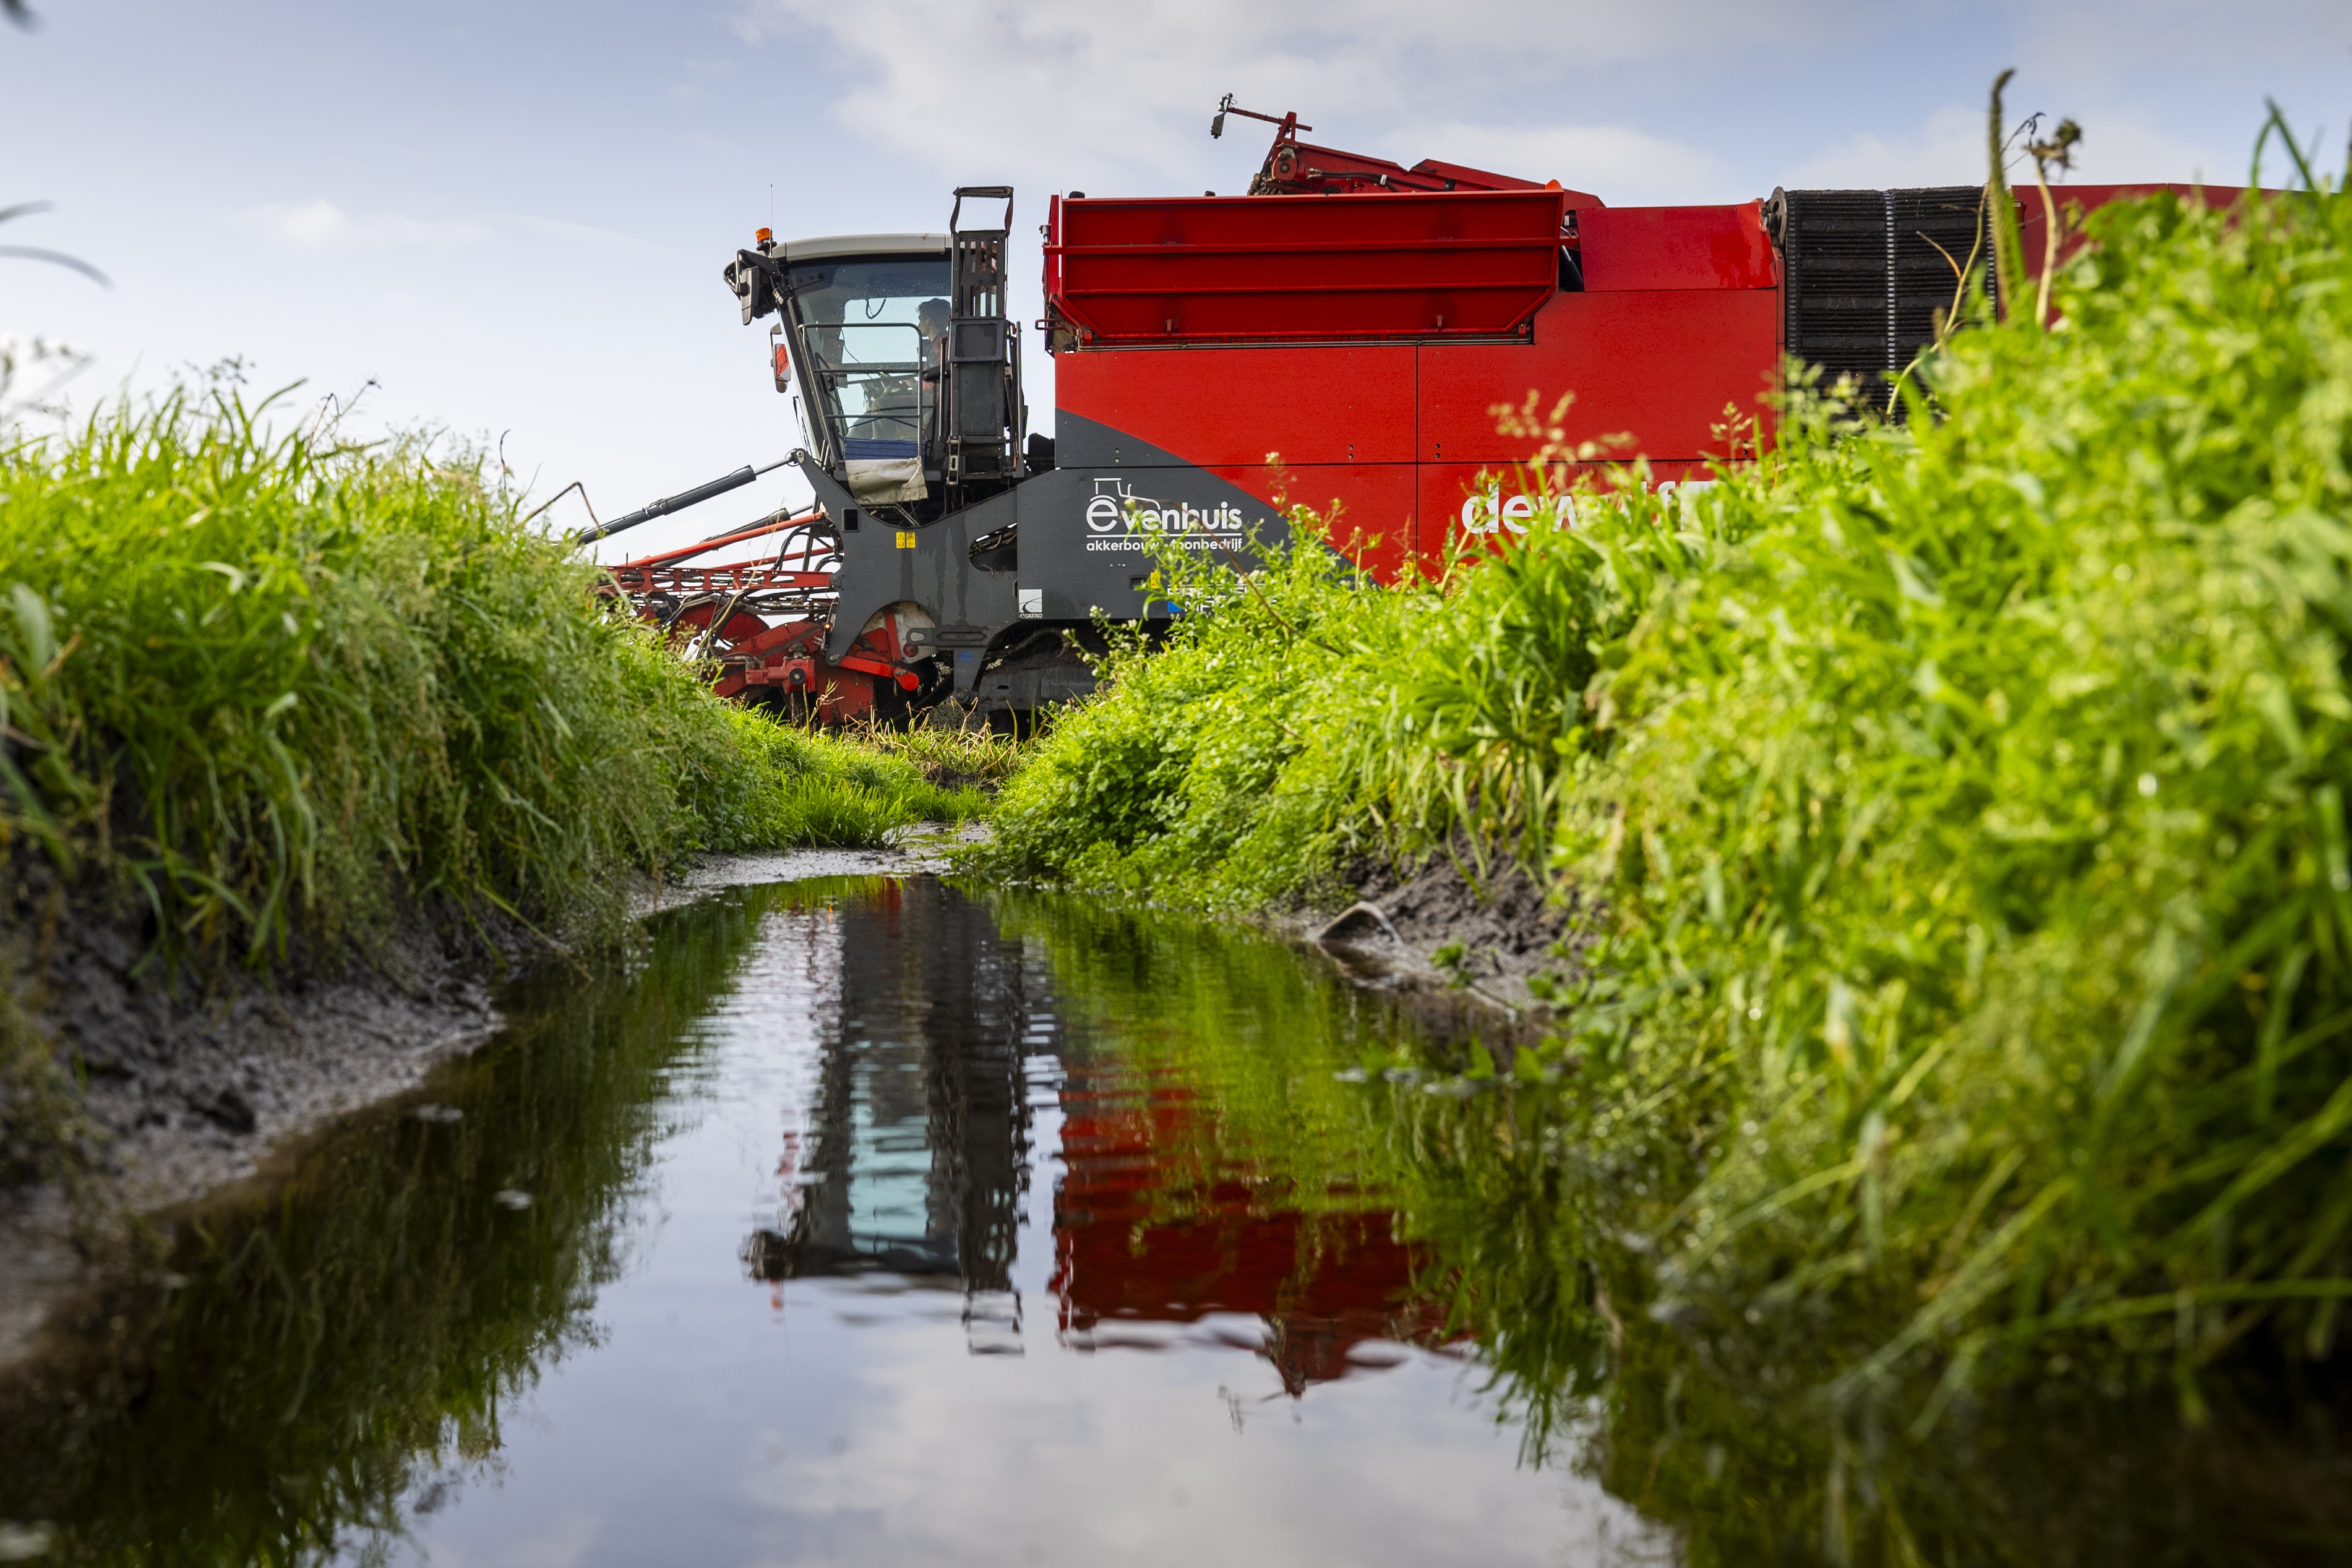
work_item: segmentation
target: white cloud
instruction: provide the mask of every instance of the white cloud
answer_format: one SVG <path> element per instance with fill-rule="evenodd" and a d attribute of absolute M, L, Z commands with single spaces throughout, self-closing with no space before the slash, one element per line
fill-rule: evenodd
<path fill-rule="evenodd" d="M 1986 121 L 1983 110 L 1948 106 L 1934 111 L 1914 132 L 1887 136 L 1862 131 L 1790 167 L 1782 183 L 1791 189 L 1871 189 L 1982 183 L 1986 178 Z"/>
<path fill-rule="evenodd" d="M 1413 0 L 1363 0 L 1343 8 L 1307 0 L 1033 0 L 1024 4 L 930 0 L 846 6 L 831 0 L 749 0 L 736 22 L 747 42 L 780 37 L 821 45 L 840 57 L 848 88 L 832 103 L 833 117 L 867 144 L 967 178 L 988 174 L 1064 188 L 1122 177 L 1187 185 L 1213 170 L 1225 183 L 1254 161 L 1258 124 L 1228 124 L 1228 144 L 1213 147 L 1202 132 L 1221 95 L 1273 113 L 1297 108 L 1320 128 L 1314 139 L 1345 146 L 1395 140 L 1436 104 L 1448 120 L 1509 120 L 1599 68 L 1643 60 L 1721 61 L 1796 28 L 1829 26 L 1863 11 L 1855 0 L 1792 0 L 1768 7 L 1726 0 L 1660 0 L 1649 5 L 1560 5 L 1558 0 L 1464 0 L 1445 7 Z M 1625 151 L 1635 132 L 1560 126 L 1543 132 L 1556 151 Z M 1661 152 L 1673 145 L 1641 137 L 1638 148 L 1669 179 L 1693 179 L 1696 154 Z M 1430 146 L 1406 158 L 1446 153 Z"/>
<path fill-rule="evenodd" d="M 1984 81 L 2011 59 L 2026 68 L 2016 94 L 2082 120 L 2092 134 L 2078 180 L 2242 178 L 2242 154 L 2224 164 L 2152 106 L 2179 101 L 2179 84 L 2140 79 L 2226 61 L 2273 78 L 2287 63 L 2352 44 L 2352 16 L 2335 0 L 2002 0 L 1974 13 L 1935 0 L 1894 12 L 1847 0 L 1465 0 L 1437 7 L 1419 0 L 736 0 L 735 27 L 748 42 L 788 42 L 811 61 L 829 99 L 823 110 L 866 154 L 957 179 L 1129 192 L 1240 187 L 1270 128 L 1242 120 L 1216 145 L 1201 133 L 1221 94 L 1273 113 L 1297 108 L 1318 128 L 1308 140 L 1382 152 L 1408 163 L 1427 155 L 1559 180 L 1619 203 L 1744 200 L 1762 184 L 1885 186 L 1980 180 L 1981 107 L 1948 101 L 1949 72 L 1910 131 L 1873 118 L 1824 131 L 1818 114 L 1768 110 L 1755 83 L 1794 72 L 1816 96 L 1840 70 L 1908 72 L 1919 49 L 1981 57 Z M 1692 112 L 1691 91 L 1757 101 L 1753 139 L 1723 132 L 1723 116 Z"/>
<path fill-rule="evenodd" d="M 422 220 L 388 213 L 353 216 L 322 197 L 307 202 L 268 204 L 239 214 L 241 220 L 276 243 L 308 249 L 415 246 L 447 249 L 470 245 L 488 235 L 486 225 L 467 220 Z"/>
<path fill-rule="evenodd" d="M 1782 183 L 1796 189 L 1874 188 L 1981 183 L 1986 178 L 1986 110 L 1949 104 L 1934 111 L 1912 133 L 1886 136 L 1861 132 L 1790 167 Z M 2225 184 L 2242 183 L 2243 170 L 2231 168 L 2209 150 L 2147 129 L 2124 117 L 2091 110 L 2077 114 L 2084 128 L 2069 183 L 2116 183 L 2137 181 L 2187 182 L 2202 177 Z M 2020 155 L 2011 165 L 2013 181 L 2029 180 L 2032 167 Z"/>
<path fill-rule="evenodd" d="M 2248 153 L 2227 159 L 2208 147 L 2186 141 L 2112 113 L 2099 113 L 2095 110 L 2080 116 L 2085 134 L 2075 153 L 2075 169 L 2069 177 L 2073 183 L 2176 182 L 2200 180 L 2230 186 L 2245 183 Z"/>
<path fill-rule="evenodd" d="M 1388 154 L 1409 165 L 1426 157 L 1538 181 L 1556 179 L 1568 188 L 1593 193 L 1612 204 L 1640 205 L 1743 199 L 1761 193 L 1727 191 L 1724 162 L 1715 154 L 1622 126 L 1540 125 L 1519 127 L 1458 123 L 1412 125 L 1384 139 Z"/>
<path fill-rule="evenodd" d="M 2147 62 L 2205 71 L 2247 65 L 2273 68 L 2283 62 L 2322 53 L 2341 61 L 2352 41 L 2352 16 L 2339 0 L 2241 0 L 2217 5 L 2211 0 L 2054 0 L 2013 1 L 2007 8 L 2024 14 L 2042 58 L 2066 61 L 2071 71 L 2116 73 Z"/>

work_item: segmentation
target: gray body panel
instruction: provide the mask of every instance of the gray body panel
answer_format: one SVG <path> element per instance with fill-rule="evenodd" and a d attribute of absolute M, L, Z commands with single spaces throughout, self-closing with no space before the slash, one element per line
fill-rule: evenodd
<path fill-rule="evenodd" d="M 824 652 L 839 659 L 875 612 L 902 601 L 920 606 L 936 622 L 938 647 L 953 651 L 958 691 L 972 691 L 986 646 L 1020 623 L 1142 620 L 1148 612 L 1140 583 L 1154 570 L 1153 541 L 1171 538 L 1186 550 L 1244 570 L 1257 564 L 1253 545 L 1286 540 L 1287 524 L 1271 507 L 1223 478 L 1096 423 L 1064 412 L 1056 433 L 1059 466 L 912 532 L 910 549 L 887 516 L 866 508 L 812 461 L 802 465 L 829 517 L 840 528 L 851 507 L 857 508 L 858 527 L 842 529 L 843 559 L 835 581 L 839 600 Z M 972 542 L 1017 523 L 1017 570 L 984 570 L 971 560 Z"/>

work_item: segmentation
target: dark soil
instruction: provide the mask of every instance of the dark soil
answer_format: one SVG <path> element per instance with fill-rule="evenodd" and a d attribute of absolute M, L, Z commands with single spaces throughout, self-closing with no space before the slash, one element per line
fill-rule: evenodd
<path fill-rule="evenodd" d="M 1521 991 L 1529 977 L 1547 973 L 1564 977 L 1574 971 L 1581 947 L 1582 901 L 1571 891 L 1564 904 L 1549 903 L 1546 890 L 1517 863 L 1491 866 L 1485 881 L 1476 881 L 1452 857 L 1434 857 L 1402 882 L 1383 867 L 1358 884 L 1360 898 L 1380 907 L 1404 942 L 1431 955 L 1458 946 L 1460 958 L 1440 966 L 1481 987 L 1515 982 Z"/>
<path fill-rule="evenodd" d="M 46 1076 L 47 1099 L 67 1098 L 60 1119 L 0 1057 L 0 1368 L 27 1354 L 53 1307 L 133 1264 L 152 1215 L 184 1209 L 232 1185 L 267 1175 L 306 1139 L 350 1111 L 415 1090 L 436 1063 L 488 1042 L 500 1024 L 491 988 L 520 964 L 546 961 L 546 946 L 520 925 L 479 925 L 411 908 L 379 940 L 325 963 L 297 954 L 268 974 L 227 964 L 164 966 L 144 908 L 107 887 L 59 888 L 46 861 L 0 860 L 0 980 L 62 1070 Z M 719 858 L 667 883 L 641 885 L 634 901 L 640 914 L 694 899 L 730 883 L 945 870 L 943 845 L 960 835 L 942 829 L 887 851 L 799 852 Z"/>
<path fill-rule="evenodd" d="M 1283 923 L 1315 942 L 1359 983 L 1415 994 L 1414 1009 L 1445 1028 L 1503 1029 L 1507 1034 L 1537 1033 L 1549 1014 L 1544 997 L 1552 984 L 1576 977 L 1593 925 L 1587 905 L 1572 889 L 1558 903 L 1517 862 L 1490 863 L 1483 879 L 1473 873 L 1471 857 L 1439 854 L 1401 872 L 1379 862 L 1362 861 L 1346 869 L 1341 881 L 1357 894 L 1357 904 L 1335 910 L 1328 898 Z"/>
<path fill-rule="evenodd" d="M 229 963 L 166 962 L 159 954 L 152 917 L 122 890 L 93 884 L 62 888 L 46 862 L 17 856 L 0 908 L 10 991 L 33 1055 L 17 1057 L 0 1102 L 0 1364 L 18 1353 L 56 1292 L 92 1263 L 117 1255 L 137 1232 L 137 1213 L 176 1206 L 255 1174 L 271 1145 L 321 1126 L 346 1110 L 413 1088 L 437 1060 L 486 1041 L 498 1024 L 488 984 L 526 945 L 413 909 L 379 939 L 331 963 L 294 957 L 267 974 Z"/>

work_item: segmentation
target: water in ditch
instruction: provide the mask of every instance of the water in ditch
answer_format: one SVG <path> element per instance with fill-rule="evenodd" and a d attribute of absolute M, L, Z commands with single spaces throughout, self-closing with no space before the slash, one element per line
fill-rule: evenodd
<path fill-rule="evenodd" d="M 182 1223 L 165 1268 L 88 1310 L 79 1339 L 0 1390 L 0 1554 L 62 1562 L 567 1563 L 1255 1563 L 2344 1561 L 2350 1478 L 2323 1423 L 2263 1411 L 2192 1430 L 2143 1404 L 1975 1410 L 1923 1443 L 1818 1408 L 1607 1294 L 1609 1241 L 1574 1229 L 1541 1096 L 1423 1071 L 1477 1061 L 1475 1043 L 1421 1040 L 1386 1000 L 1339 984 L 1319 960 L 1256 936 L 1070 900 L 908 878 L 740 887 L 656 918 L 640 954 L 609 974 L 544 976 L 517 995 L 515 1027 L 410 1103 L 359 1117 L 319 1143 L 271 1195 Z"/>

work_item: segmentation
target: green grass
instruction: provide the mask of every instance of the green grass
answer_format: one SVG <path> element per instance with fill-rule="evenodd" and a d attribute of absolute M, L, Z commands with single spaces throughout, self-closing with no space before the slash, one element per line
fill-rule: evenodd
<path fill-rule="evenodd" d="M 842 737 L 868 750 L 906 759 L 931 781 L 951 787 L 971 786 L 990 790 L 1000 786 L 1016 772 L 1026 752 L 1024 738 L 987 730 L 919 724 L 902 729 L 868 719 L 844 728 Z"/>
<path fill-rule="evenodd" d="M 1562 990 L 1563 1147 L 1615 1175 L 1615 1223 L 1643 1238 L 1659 1313 L 1727 1345 L 1806 1322 L 1832 1393 L 1853 1397 L 1926 1371 L 1946 1378 L 1922 1418 L 1979 1377 L 2170 1378 L 2193 1410 L 2202 1370 L 2252 1343 L 2291 1358 L 2328 1354 L 2352 1281 L 2352 880 L 2342 789 L 2352 768 L 2352 202 L 2318 193 L 2212 214 L 2164 195 L 2106 208 L 2055 287 L 2060 326 L 1979 323 L 1921 369 L 1927 399 L 1893 430 L 1801 399 L 1763 462 L 1666 502 L 1628 486 L 1444 583 L 1377 589 L 1310 549 L 1273 563 L 1245 592 L 1170 562 L 1170 593 L 1188 609 L 1165 653 L 1115 655 L 1112 690 L 1047 736 L 1002 798 L 989 864 L 1016 873 L 1204 907 L 1311 894 L 1354 854 L 1420 855 L 1449 843 L 1521 857 L 1601 908 L 1591 975 Z"/>
<path fill-rule="evenodd" d="M 448 918 L 514 917 L 568 945 L 607 940 L 623 927 L 633 878 L 702 852 L 881 843 L 898 827 L 979 814 L 978 794 L 934 787 L 912 762 L 795 730 L 714 698 L 702 676 L 594 596 L 598 568 L 559 541 L 523 528 L 478 455 L 413 440 L 360 448 L 305 431 L 281 431 L 222 385 L 105 412 L 74 433 L 0 450 L 0 842 L 20 873 L 45 856 L 83 904 L 117 895 L 149 912 L 156 948 L 195 967 L 330 962 L 365 947 L 406 904 Z M 12 1173 L 34 1169 L 70 1141 L 49 1052 L 14 1022 L 0 1030 L 0 1134 Z"/>
<path fill-rule="evenodd" d="M 896 831 L 921 822 L 965 823 L 984 814 L 989 801 L 978 788 L 936 784 L 919 761 L 875 743 L 877 739 L 856 730 L 838 736 L 782 725 L 754 710 L 728 706 L 720 711 L 742 758 L 740 766 L 709 780 L 690 800 L 698 817 L 727 848 L 806 847 L 882 848 Z"/>
<path fill-rule="evenodd" d="M 929 816 L 970 816 L 973 802 L 929 789 L 914 768 L 803 734 L 721 703 L 638 626 L 598 607 L 593 564 L 514 523 L 511 498 L 487 485 L 479 458 L 413 442 L 364 450 L 279 433 L 225 390 L 104 414 L 69 439 L 19 444 L 0 458 L 0 703 L 11 730 L 0 829 L 77 869 L 93 865 L 128 879 L 178 943 L 261 958 L 295 935 L 330 943 L 373 928 L 395 895 L 507 909 L 554 933 L 608 931 L 625 908 L 627 875 L 697 852 L 874 841 L 888 827 Z"/>
<path fill-rule="evenodd" d="M 1367 790 L 1360 747 L 1384 685 L 1384 660 L 1421 639 L 1445 606 L 1425 585 L 1384 591 L 1324 549 L 1276 552 L 1246 592 L 1211 569 L 1171 559 L 1161 564 L 1162 587 L 1183 609 L 1163 646 L 1133 636 L 1117 640 L 1101 670 L 1107 695 L 1066 710 L 1028 749 L 1025 763 L 1000 794 L 992 842 L 974 863 L 996 875 L 1048 881 L 1187 906 L 1237 909 L 1280 900 L 1322 884 L 1347 854 L 1378 848 L 1393 822 L 1390 800 Z M 1310 533 L 1320 522 L 1301 510 L 1293 525 Z"/>

